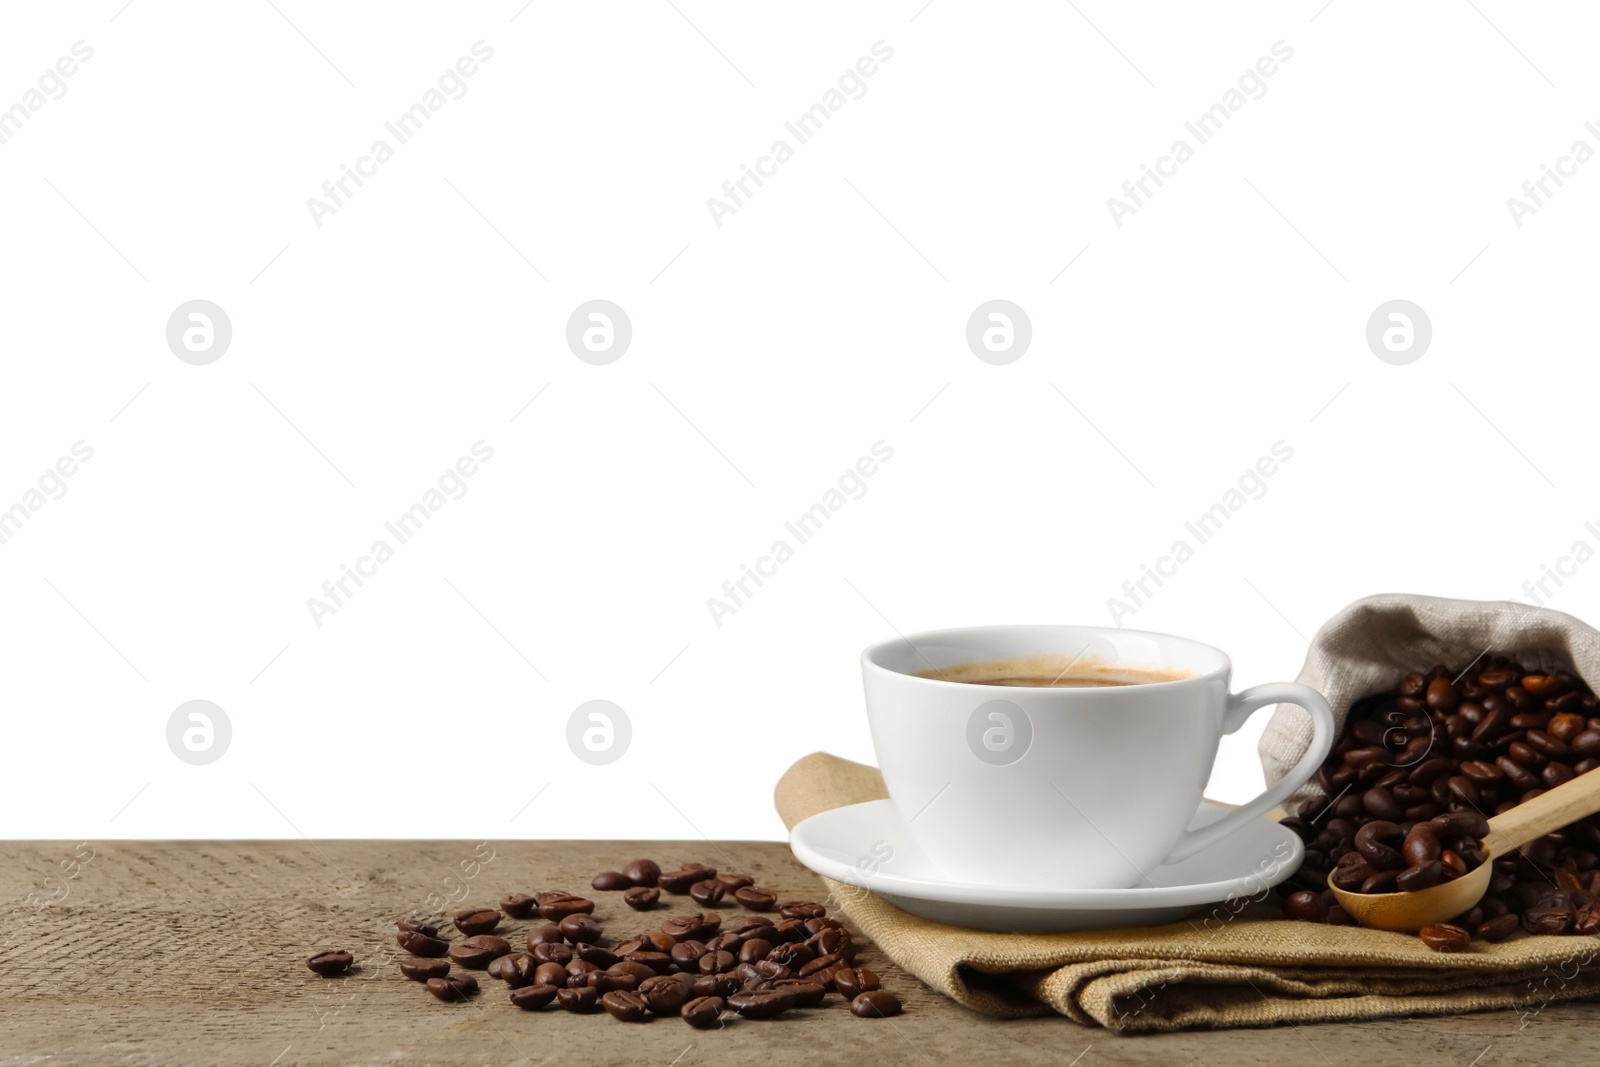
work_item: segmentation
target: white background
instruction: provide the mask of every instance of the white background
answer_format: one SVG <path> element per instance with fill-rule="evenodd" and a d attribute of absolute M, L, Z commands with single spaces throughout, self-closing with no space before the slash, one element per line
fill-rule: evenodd
<path fill-rule="evenodd" d="M 80 39 L 94 55 L 0 150 L 4 387 L 0 394 L 0 508 L 12 506 L 79 439 L 95 454 L 0 550 L 8 755 L 0 830 L 7 837 L 563 836 L 782 837 L 769 789 L 792 760 L 817 748 L 870 761 L 855 655 L 893 632 L 996 621 L 1110 622 L 1107 604 L 1280 439 L 1294 458 L 1126 624 L 1202 638 L 1233 654 L 1238 686 L 1295 676 L 1315 627 L 1351 599 L 1385 590 L 1487 598 L 1515 597 L 1600 520 L 1592 472 L 1597 161 L 1516 227 L 1505 203 L 1600 119 L 1592 8 L 1499 2 L 1165 5 L 802 4 L 786 8 L 689 0 L 357 6 L 109 0 L 83 5 L 7 5 L 0 40 L 0 108 L 16 103 Z M 305 605 L 479 439 L 495 454 L 426 528 L 319 629 Z M 894 458 L 743 607 L 716 627 L 705 605 L 880 439 Z M 481 39 L 494 57 L 320 229 L 305 205 Z M 720 229 L 705 205 L 881 39 L 894 57 Z M 1281 40 L 1293 58 L 1120 229 L 1105 204 Z M 1032 347 L 1008 367 L 981 363 L 964 343 L 967 316 L 993 297 L 1016 301 L 1032 318 Z M 1395 297 L 1417 302 L 1433 320 L 1433 346 L 1410 366 L 1381 363 L 1363 337 L 1369 314 Z M 580 763 L 564 742 L 569 713 L 596 697 L 627 709 L 634 742 L 611 767 Z M 216 701 L 232 720 L 232 745 L 216 763 L 190 767 L 166 747 L 167 717 L 189 699 Z M 594 297 L 627 309 L 633 345 L 609 367 L 581 363 L 563 340 L 568 315 Z M 163 334 L 173 309 L 201 297 L 231 316 L 232 347 L 209 367 L 179 362 Z M 1238 801 L 1258 791 L 1260 717 L 1224 746 L 1210 793 Z M 1594 619 L 1600 578 L 1584 566 L 1547 603 Z"/>

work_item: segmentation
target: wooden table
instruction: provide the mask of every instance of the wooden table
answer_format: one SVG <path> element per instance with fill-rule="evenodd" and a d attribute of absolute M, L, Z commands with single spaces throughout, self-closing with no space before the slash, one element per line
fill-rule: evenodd
<path fill-rule="evenodd" d="M 47 1061 L 76 1064 L 212 1064 L 287 1067 L 293 1064 L 648 1064 L 665 1067 L 710 1063 L 925 1065 L 1023 1064 L 1307 1064 L 1330 1067 L 1398 1062 L 1483 1067 L 1512 1062 L 1584 1062 L 1593 1057 L 1600 1004 L 1552 1005 L 1531 1021 L 1511 1012 L 1341 1025 L 1124 1037 L 1053 1018 L 997 1022 L 962 1009 L 890 964 L 869 945 L 863 957 L 905 1003 L 905 1014 L 892 1020 L 858 1020 L 837 1000 L 769 1022 L 730 1021 L 722 1030 L 696 1031 L 674 1019 L 623 1025 L 608 1016 L 519 1011 L 507 1001 L 505 986 L 480 974 L 484 994 L 468 1005 L 442 1005 L 396 971 L 393 922 L 400 915 L 497 902 L 506 892 L 565 889 L 594 897 L 609 937 L 639 932 L 686 908 L 688 898 L 665 897 L 675 906 L 642 915 L 623 907 L 619 894 L 587 891 L 590 877 L 639 856 L 741 868 L 788 899 L 820 899 L 822 883 L 773 842 L 290 842 L 0 843 L 0 899 L 12 906 L 0 952 L 0 1067 Z M 341 979 L 318 979 L 302 962 L 316 947 L 345 947 L 357 956 L 360 972 Z M 507 920 L 501 927 L 518 947 L 531 922 Z"/>

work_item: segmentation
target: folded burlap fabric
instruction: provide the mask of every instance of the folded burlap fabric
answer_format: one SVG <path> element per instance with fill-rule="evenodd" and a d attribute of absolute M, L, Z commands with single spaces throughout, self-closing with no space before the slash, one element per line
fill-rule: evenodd
<path fill-rule="evenodd" d="M 1269 902 L 1162 927 L 1055 934 L 997 934 L 948 926 L 913 916 L 858 888 L 826 879 L 833 910 L 846 914 L 891 960 L 970 1009 L 1004 1018 L 1059 1012 L 1076 1022 L 1128 1033 L 1364 1019 L 1499 1009 L 1536 1013 L 1549 1003 L 1600 995 L 1599 943 L 1588 937 L 1526 937 L 1496 944 L 1476 942 L 1463 953 L 1441 954 L 1426 948 L 1415 936 L 1282 920 Z M 818 752 L 800 760 L 782 777 L 775 790 L 776 807 L 788 827 L 818 812 L 887 796 L 878 770 Z"/>

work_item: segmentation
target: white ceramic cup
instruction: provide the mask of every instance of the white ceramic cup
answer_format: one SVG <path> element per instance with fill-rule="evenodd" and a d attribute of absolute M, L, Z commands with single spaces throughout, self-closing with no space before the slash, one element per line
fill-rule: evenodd
<path fill-rule="evenodd" d="M 892 801 L 917 847 L 953 881 L 1069 889 L 1127 888 L 1143 884 L 1153 867 L 1187 858 L 1273 808 L 1312 776 L 1332 747 L 1335 731 L 1331 709 L 1321 693 L 1298 683 L 1271 683 L 1230 694 L 1231 660 L 1219 649 L 1175 636 L 1112 628 L 1036 625 L 955 629 L 902 637 L 872 646 L 861 655 L 866 701 L 874 748 Z M 1223 736 L 1235 732 L 1256 709 L 1279 702 L 1298 705 L 1310 714 L 1315 733 L 1310 748 L 1290 773 L 1245 805 L 1201 829 L 1190 829 Z M 915 672 L 1036 653 L 1166 672 L 1177 679 L 1099 688 L 1006 687 L 918 677 Z"/>

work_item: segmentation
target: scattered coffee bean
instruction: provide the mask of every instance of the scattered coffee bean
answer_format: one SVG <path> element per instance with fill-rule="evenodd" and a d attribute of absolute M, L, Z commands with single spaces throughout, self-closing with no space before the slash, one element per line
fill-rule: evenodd
<path fill-rule="evenodd" d="M 825 916 L 826 908 L 821 904 L 810 902 L 793 902 L 782 905 L 779 910 L 783 917 L 789 919 L 808 919 Z"/>
<path fill-rule="evenodd" d="M 609 967 L 620 961 L 621 957 L 611 950 L 592 943 L 580 943 L 575 946 L 574 951 L 579 958 L 598 967 L 605 968 Z"/>
<path fill-rule="evenodd" d="M 410 931 L 419 932 L 430 938 L 437 938 L 438 930 L 436 926 L 421 920 L 410 918 L 397 920 L 397 929 L 402 932 Z"/>
<path fill-rule="evenodd" d="M 601 998 L 601 1003 L 605 1011 L 614 1018 L 624 1022 L 638 1022 L 647 1021 L 649 1013 L 648 1003 L 638 992 L 615 990 L 606 993 Z"/>
<path fill-rule="evenodd" d="M 1470 934 L 1462 927 L 1450 924 L 1436 924 L 1422 928 L 1418 936 L 1426 946 L 1435 951 L 1442 952 L 1460 952 L 1468 948 L 1470 941 Z"/>
<path fill-rule="evenodd" d="M 450 974 L 443 977 L 430 978 L 426 982 L 427 990 L 439 1000 L 447 1002 L 464 1002 L 479 991 L 479 986 L 475 978 L 470 975 L 460 974 Z"/>
<path fill-rule="evenodd" d="M 739 888 L 734 891 L 734 899 L 743 907 L 756 912 L 763 912 L 772 910 L 777 902 L 776 894 L 769 890 L 751 885 Z"/>
<path fill-rule="evenodd" d="M 689 890 L 689 894 L 696 903 L 706 907 L 711 907 L 720 903 L 725 895 L 726 889 L 715 879 L 707 879 L 694 883 Z"/>
<path fill-rule="evenodd" d="M 1493 918 L 1484 920 L 1472 931 L 1475 938 L 1491 942 L 1503 941 L 1519 928 L 1519 921 L 1516 915 L 1508 912 Z"/>
<path fill-rule="evenodd" d="M 506 982 L 513 989 L 533 984 L 536 968 L 541 965 L 531 954 L 524 952 L 515 952 L 492 959 L 487 966 L 487 972 L 490 977 Z"/>
<path fill-rule="evenodd" d="M 517 893 L 506 896 L 500 901 L 500 909 L 505 915 L 517 919 L 529 919 L 535 914 L 537 907 L 537 899 L 530 895 Z"/>
<path fill-rule="evenodd" d="M 692 987 L 692 993 L 697 997 L 725 997 L 741 990 L 744 984 L 743 979 L 732 973 L 715 975 L 704 975 L 697 978 Z"/>
<path fill-rule="evenodd" d="M 519 1008 L 530 1011 L 544 1008 L 556 998 L 559 991 L 556 986 L 548 984 L 536 984 L 520 988 L 513 989 L 510 994 L 510 1001 Z"/>
<path fill-rule="evenodd" d="M 534 973 L 534 985 L 565 986 L 568 976 L 564 963 L 548 961 L 538 963 Z"/>
<path fill-rule="evenodd" d="M 445 956 L 450 947 L 448 943 L 418 930 L 401 930 L 397 935 L 397 943 L 405 950 L 415 956 L 436 958 Z"/>
<path fill-rule="evenodd" d="M 677 1013 L 691 997 L 691 987 L 685 984 L 678 975 L 660 975 L 648 978 L 639 983 L 638 992 L 653 1013 L 657 1015 L 668 1015 Z"/>
<path fill-rule="evenodd" d="M 686 895 L 694 883 L 708 879 L 714 879 L 717 873 L 715 869 L 696 864 L 686 865 L 678 871 L 658 874 L 656 884 L 662 889 L 675 895 Z"/>
<path fill-rule="evenodd" d="M 833 980 L 835 988 L 840 994 L 848 999 L 854 1000 L 860 993 L 879 990 L 879 979 L 876 973 L 866 968 L 839 968 L 833 972 Z"/>
<path fill-rule="evenodd" d="M 662 870 L 655 861 L 648 859 L 636 859 L 626 864 L 622 869 L 622 873 L 629 878 L 633 885 L 643 887 L 651 887 L 655 886 Z"/>
<path fill-rule="evenodd" d="M 1321 922 L 1326 918 L 1328 907 L 1321 894 L 1313 891 L 1306 890 L 1293 893 L 1284 901 L 1284 911 L 1289 918 L 1302 921 Z"/>
<path fill-rule="evenodd" d="M 464 934 L 470 936 L 491 933 L 500 922 L 501 914 L 497 909 L 483 908 L 473 908 L 455 912 L 454 925 Z"/>
<path fill-rule="evenodd" d="M 565 938 L 558 925 L 551 924 L 536 928 L 527 935 L 527 945 L 531 952 L 540 944 L 560 944 L 565 943 Z"/>
<path fill-rule="evenodd" d="M 726 999 L 726 1004 L 744 1018 L 753 1019 L 765 1019 L 774 1017 L 791 1008 L 796 1004 L 795 994 L 772 989 L 735 993 Z"/>
<path fill-rule="evenodd" d="M 591 883 L 591 888 L 602 891 L 619 891 L 628 889 L 635 884 L 628 875 L 622 872 L 608 871 L 596 875 Z"/>
<path fill-rule="evenodd" d="M 332 976 L 346 973 L 354 961 L 351 953 L 341 950 L 326 950 L 315 953 L 307 959 L 307 965 L 312 971 L 321 976 Z"/>
<path fill-rule="evenodd" d="M 602 926 L 587 914 L 579 914 L 568 915 L 557 926 L 566 939 L 574 944 L 592 944 L 598 942 L 602 932 Z"/>
<path fill-rule="evenodd" d="M 446 959 L 406 958 L 398 961 L 399 970 L 407 978 L 414 981 L 425 982 L 430 978 L 443 977 L 449 973 L 451 964 Z"/>
<path fill-rule="evenodd" d="M 624 894 L 624 900 L 627 906 L 637 911 L 644 911 L 653 908 L 660 899 L 660 890 L 652 886 L 641 886 L 627 890 Z"/>
<path fill-rule="evenodd" d="M 780 992 L 792 994 L 795 998 L 795 1007 L 809 1007 L 821 1002 L 828 992 L 827 986 L 819 982 L 799 977 L 776 979 L 772 987 Z"/>
<path fill-rule="evenodd" d="M 851 1013 L 862 1018 L 885 1018 L 900 1014 L 902 1007 L 900 1000 L 892 993 L 877 989 L 863 992 L 851 999 Z"/>
<path fill-rule="evenodd" d="M 714 879 L 730 894 L 740 888 L 753 885 L 754 879 L 748 875 L 729 872 L 719 872 Z"/>
<path fill-rule="evenodd" d="M 535 959 L 542 963 L 551 962 L 564 966 L 571 962 L 574 956 L 574 952 L 571 946 L 563 941 L 554 943 L 546 942 L 532 943 L 530 938 L 530 948 Z"/>
<path fill-rule="evenodd" d="M 483 969 L 493 960 L 511 952 L 511 944 L 504 939 L 493 935 L 476 935 L 465 939 L 450 948 L 449 953 L 451 960 L 463 967 L 471 969 Z"/>
<path fill-rule="evenodd" d="M 537 897 L 540 915 L 548 922 L 556 923 L 571 915 L 592 913 L 595 906 L 594 901 L 563 892 L 539 893 Z"/>
<path fill-rule="evenodd" d="M 721 996 L 707 995 L 697 997 L 684 1004 L 681 1010 L 681 1016 L 689 1025 L 698 1029 L 707 1029 L 717 1024 L 725 1007 L 725 1002 Z"/>
<path fill-rule="evenodd" d="M 586 1013 L 595 1010 L 600 995 L 594 988 L 587 986 L 561 989 L 556 993 L 557 1001 L 561 1009 L 576 1013 Z"/>

